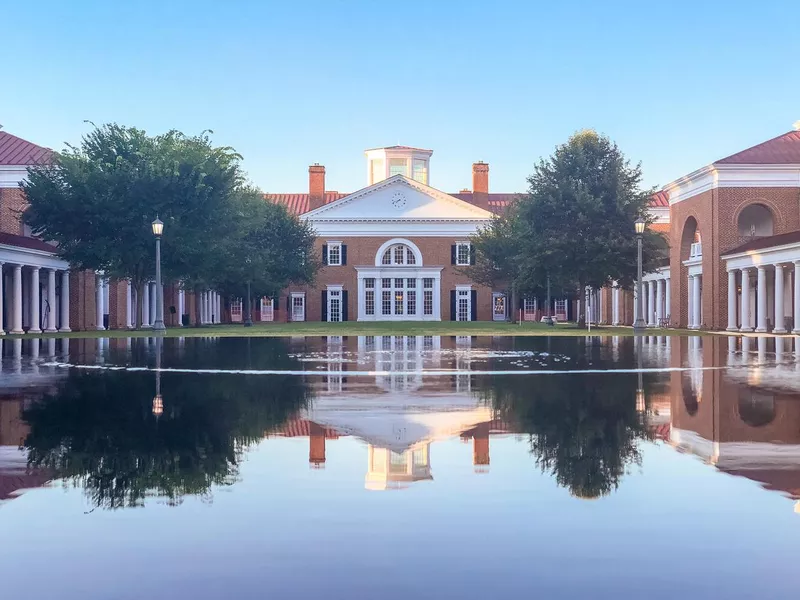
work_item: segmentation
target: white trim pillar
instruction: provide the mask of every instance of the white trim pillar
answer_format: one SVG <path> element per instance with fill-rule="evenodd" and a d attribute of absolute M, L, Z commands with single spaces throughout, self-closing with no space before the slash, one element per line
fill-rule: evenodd
<path fill-rule="evenodd" d="M 742 283 L 741 288 L 741 332 L 750 332 L 753 330 L 750 323 L 750 270 L 746 268 L 741 270 L 741 277 Z"/>
<path fill-rule="evenodd" d="M 620 300 L 620 289 L 618 283 L 614 282 L 612 290 L 612 326 L 619 326 L 619 316 L 620 312 L 619 308 Z"/>
<path fill-rule="evenodd" d="M 757 325 L 756 332 L 767 332 L 767 288 L 766 265 L 761 265 L 757 267 Z"/>
<path fill-rule="evenodd" d="M 689 273 L 687 281 L 687 327 L 691 330 L 694 326 L 693 317 L 694 319 L 693 302 L 693 282 L 694 276 Z"/>
<path fill-rule="evenodd" d="M 222 314 L 221 316 L 222 310 L 222 305 L 221 296 L 218 292 L 216 295 L 217 309 L 217 321 L 218 323 L 222 323 Z"/>
<path fill-rule="evenodd" d="M 10 333 L 15 334 L 20 334 L 24 333 L 22 326 L 22 304 L 23 300 L 22 289 L 22 265 L 14 265 L 13 272 L 13 277 L 12 294 L 13 300 L 12 313 L 12 328 Z"/>
<path fill-rule="evenodd" d="M 40 267 L 31 267 L 30 298 L 30 306 L 31 308 L 29 333 L 41 333 L 40 320 L 40 300 L 41 296 L 40 283 Z"/>
<path fill-rule="evenodd" d="M 49 309 L 47 315 L 46 332 L 57 332 L 56 323 L 56 270 L 51 268 L 52 269 L 48 269 L 47 294 L 47 300 Z"/>
<path fill-rule="evenodd" d="M 206 324 L 207 320 L 206 319 L 206 292 L 202 291 L 200 294 L 200 324 Z"/>
<path fill-rule="evenodd" d="M 665 285 L 665 298 L 664 313 L 664 317 L 669 319 L 671 323 L 671 279 L 669 276 L 664 279 Z M 667 337 L 667 341 L 669 341 L 669 337 Z"/>
<path fill-rule="evenodd" d="M 142 298 L 138 299 L 141 305 L 142 328 L 151 328 L 150 315 L 150 286 L 149 282 L 142 285 Z"/>
<path fill-rule="evenodd" d="M 693 300 L 693 304 L 692 308 L 693 312 L 693 328 L 698 330 L 701 326 L 702 317 L 701 314 L 702 301 L 701 284 L 701 275 L 699 274 L 694 276 L 692 292 Z"/>
<path fill-rule="evenodd" d="M 784 269 L 782 264 L 775 264 L 775 279 L 774 292 L 775 296 L 774 307 L 774 321 L 773 333 L 778 334 L 786 333 L 785 325 L 784 292 Z"/>
<path fill-rule="evenodd" d="M 178 291 L 178 322 L 179 326 L 183 327 L 183 322 L 182 317 L 185 311 L 185 291 L 182 287 Z"/>
<path fill-rule="evenodd" d="M 660 326 L 661 321 L 664 317 L 664 289 L 665 279 L 657 279 L 656 286 L 656 325 Z"/>
<path fill-rule="evenodd" d="M 5 331 L 3 328 L 3 318 L 4 296 L 4 283 L 3 262 L 0 262 L 0 336 L 5 335 Z M 2 353 L 0 347 L 0 363 L 2 363 Z"/>
<path fill-rule="evenodd" d="M 728 316 L 728 322 L 727 331 L 737 331 L 737 309 L 736 304 L 737 296 L 736 273 L 735 269 L 728 270 L 728 292 L 727 296 L 728 300 L 727 312 Z"/>
<path fill-rule="evenodd" d="M 655 282 L 653 281 L 646 282 L 647 286 L 647 309 L 646 322 L 648 327 L 655 327 L 654 311 L 655 313 Z"/>
<path fill-rule="evenodd" d="M 60 298 L 61 306 L 61 327 L 58 331 L 66 333 L 71 331 L 69 323 L 70 323 L 70 302 L 69 279 L 69 271 L 62 271 L 61 294 Z"/>
<path fill-rule="evenodd" d="M 133 304 L 133 288 L 131 280 L 127 280 L 126 301 L 127 305 L 126 314 L 126 329 L 133 329 L 133 317 L 134 313 Z"/>
<path fill-rule="evenodd" d="M 104 298 L 104 284 L 102 275 L 97 275 L 95 279 L 96 287 L 96 330 L 101 331 L 106 329 L 103 324 L 104 310 L 103 302 Z"/>
<path fill-rule="evenodd" d="M 155 323 L 156 315 L 158 312 L 157 304 L 158 300 L 157 285 L 154 281 L 149 284 L 150 302 L 150 324 L 151 326 Z"/>
<path fill-rule="evenodd" d="M 794 263 L 794 276 L 793 285 L 794 289 L 793 308 L 793 327 L 792 334 L 800 334 L 800 260 L 796 260 Z"/>

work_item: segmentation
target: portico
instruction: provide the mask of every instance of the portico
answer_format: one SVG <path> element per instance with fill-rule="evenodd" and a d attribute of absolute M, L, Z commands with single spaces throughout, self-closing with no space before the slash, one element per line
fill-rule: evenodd
<path fill-rule="evenodd" d="M 669 265 L 665 265 L 646 275 L 642 278 L 644 299 L 642 304 L 646 308 L 645 321 L 648 327 L 659 327 L 665 319 L 670 319 L 671 285 L 671 278 Z"/>
<path fill-rule="evenodd" d="M 7 333 L 13 334 L 69 331 L 69 295 L 68 264 L 54 255 L 52 247 L 35 239 L 6 235 L 0 243 L 0 335 Z"/>
<path fill-rule="evenodd" d="M 782 334 L 787 333 L 800 334 L 800 240 L 790 241 L 795 237 L 800 238 L 797 232 L 752 241 L 723 256 L 726 265 L 728 285 L 727 296 L 727 330 L 732 331 Z"/>

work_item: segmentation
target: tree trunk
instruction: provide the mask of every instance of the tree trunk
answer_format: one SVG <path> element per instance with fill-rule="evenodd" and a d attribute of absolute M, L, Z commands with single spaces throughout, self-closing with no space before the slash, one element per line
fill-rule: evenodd
<path fill-rule="evenodd" d="M 587 321 L 587 316 L 586 287 L 582 281 L 579 286 L 578 296 L 580 304 L 581 309 L 578 316 L 578 328 L 585 329 Z"/>
<path fill-rule="evenodd" d="M 516 282 L 512 282 L 511 289 L 511 322 L 515 324 L 518 322 L 519 306 L 519 302 L 517 286 Z"/>

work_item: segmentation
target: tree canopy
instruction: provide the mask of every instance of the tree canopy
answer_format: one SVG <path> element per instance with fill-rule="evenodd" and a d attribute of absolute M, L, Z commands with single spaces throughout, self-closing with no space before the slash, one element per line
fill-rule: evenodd
<path fill-rule="evenodd" d="M 165 281 L 183 281 L 188 288 L 228 285 L 243 275 L 241 266 L 250 256 L 254 281 L 269 282 L 269 288 L 280 289 L 292 281 L 304 282 L 313 277 L 315 262 L 311 258 L 310 230 L 280 206 L 267 202 L 259 191 L 247 185 L 241 166 L 241 157 L 230 147 L 214 146 L 207 132 L 191 137 L 175 130 L 153 137 L 140 129 L 107 123 L 84 136 L 79 146 L 68 146 L 64 152 L 56 153 L 50 164 L 30 168 L 28 179 L 23 185 L 29 204 L 23 217 L 35 235 L 57 243 L 59 254 L 75 268 L 102 271 L 108 277 L 130 279 L 141 295 L 144 283 L 152 279 L 155 273 L 154 241 L 150 223 L 158 216 L 165 222 L 162 244 L 162 262 Z M 306 254 L 305 269 L 298 268 L 287 252 L 287 241 L 293 242 L 297 257 Z"/>
<path fill-rule="evenodd" d="M 497 218 L 473 238 L 479 257 L 476 272 L 482 283 L 507 282 L 522 292 L 540 296 L 549 275 L 555 290 L 569 291 L 574 294 L 588 286 L 599 288 L 616 281 L 624 287 L 630 287 L 636 278 L 637 264 L 637 243 L 633 224 L 639 216 L 652 221 L 646 210 L 653 191 L 642 187 L 641 165 L 631 165 L 617 146 L 608 138 L 593 131 L 583 131 L 575 134 L 550 157 L 539 161 L 528 180 L 529 188 L 509 209 L 507 213 Z M 643 241 L 644 271 L 651 270 L 659 259 L 666 255 L 666 242 L 658 232 L 647 229 Z"/>

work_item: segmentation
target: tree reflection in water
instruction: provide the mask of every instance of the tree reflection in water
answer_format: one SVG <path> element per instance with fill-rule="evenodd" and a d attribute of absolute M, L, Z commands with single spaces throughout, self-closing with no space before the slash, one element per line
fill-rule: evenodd
<path fill-rule="evenodd" d="M 236 479 L 242 454 L 251 445 L 309 403 L 310 391 L 303 378 L 282 376 L 259 377 L 238 375 L 162 373 L 160 384 L 164 410 L 160 417 L 153 414 L 154 374 L 150 372 L 89 372 L 73 371 L 55 393 L 47 395 L 23 413 L 30 432 L 25 441 L 30 467 L 45 468 L 83 488 L 95 506 L 109 509 L 139 506 L 149 497 L 163 498 L 170 504 L 179 504 L 185 495 L 201 495 L 210 500 L 211 485 L 231 485 Z M 274 342 L 264 349 L 274 353 Z M 285 357 L 285 348 L 276 350 Z"/>
<path fill-rule="evenodd" d="M 515 431 L 529 435 L 530 449 L 542 471 L 554 476 L 558 484 L 569 489 L 574 496 L 586 499 L 598 498 L 615 491 L 630 465 L 640 465 L 638 441 L 648 437 L 647 429 L 636 409 L 637 376 L 633 374 L 566 374 L 531 378 L 523 377 L 492 377 L 487 394 L 500 418 Z"/>

